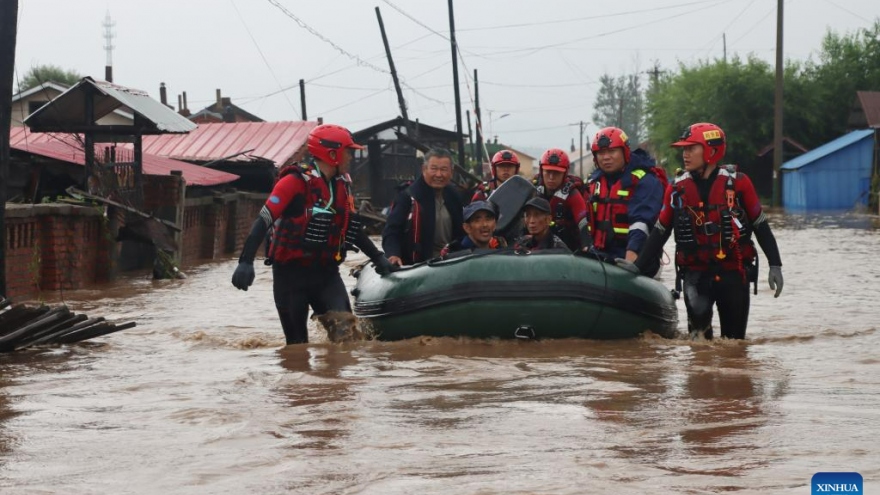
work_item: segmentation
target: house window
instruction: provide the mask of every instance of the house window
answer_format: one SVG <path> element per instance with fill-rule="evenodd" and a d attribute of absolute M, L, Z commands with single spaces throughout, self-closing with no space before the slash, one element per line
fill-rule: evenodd
<path fill-rule="evenodd" d="M 35 112 L 44 105 L 49 102 L 46 100 L 38 100 L 36 101 L 29 101 L 28 104 L 28 114 L 31 114 Z"/>

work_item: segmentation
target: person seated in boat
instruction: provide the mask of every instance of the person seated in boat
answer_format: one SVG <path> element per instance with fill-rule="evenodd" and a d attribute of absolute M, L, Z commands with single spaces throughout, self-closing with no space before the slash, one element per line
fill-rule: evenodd
<path fill-rule="evenodd" d="M 593 244 L 589 234 L 587 217 L 588 213 L 586 204 L 576 182 L 568 174 L 570 163 L 568 155 L 561 149 L 553 148 L 545 151 L 539 161 L 541 181 L 537 185 L 538 197 L 545 199 L 550 205 L 553 233 L 563 240 L 571 251 L 583 250 L 587 249 Z"/>
<path fill-rule="evenodd" d="M 391 205 L 386 224 L 382 233 L 382 246 L 390 261 L 396 265 L 410 265 L 439 256 L 442 248 L 451 241 L 464 235 L 462 215 L 463 204 L 455 188 L 450 184 L 453 174 L 452 155 L 447 150 L 433 149 L 425 154 L 422 170 L 422 175 L 403 191 L 399 193 Z"/>
<path fill-rule="evenodd" d="M 518 157 L 512 150 L 501 150 L 494 155 L 491 162 L 491 166 L 492 178 L 488 181 L 484 182 L 478 186 L 477 190 L 473 196 L 470 202 L 484 201 L 503 183 L 511 177 L 519 173 L 520 167 L 520 162 Z"/>
<path fill-rule="evenodd" d="M 529 252 L 548 249 L 563 249 L 568 252 L 572 252 L 567 245 L 557 236 L 553 233 L 551 227 L 552 219 L 550 202 L 543 198 L 537 197 L 528 201 L 523 207 L 523 218 L 527 233 L 516 240 L 514 246 L 517 251 L 525 251 Z"/>
<path fill-rule="evenodd" d="M 492 250 L 507 247 L 506 239 L 494 235 L 497 221 L 497 214 L 494 206 L 487 201 L 476 201 L 463 208 L 463 228 L 466 235 L 446 245 L 441 251 L 440 256 L 444 258 L 453 253 L 481 249 Z"/>
<path fill-rule="evenodd" d="M 615 127 L 607 127 L 598 131 L 593 140 L 591 148 L 596 169 L 589 177 L 584 197 L 590 211 L 588 222 L 595 250 L 605 258 L 617 260 L 619 264 L 635 262 L 659 215 L 667 189 L 670 196 L 672 190 L 667 181 L 665 171 L 655 165 L 654 159 L 641 149 L 631 151 L 628 137 L 622 129 Z M 655 254 L 645 275 L 654 276 L 660 269 L 660 257 Z"/>

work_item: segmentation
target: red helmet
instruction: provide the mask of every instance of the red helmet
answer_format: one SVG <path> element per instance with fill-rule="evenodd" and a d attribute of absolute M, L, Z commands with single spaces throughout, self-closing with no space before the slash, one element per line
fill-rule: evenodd
<path fill-rule="evenodd" d="M 671 144 L 672 147 L 683 147 L 698 144 L 702 145 L 703 151 L 703 159 L 708 164 L 714 164 L 720 161 L 724 156 L 726 149 L 726 139 L 724 131 L 715 124 L 707 123 L 695 123 L 686 128 L 679 140 Z"/>
<path fill-rule="evenodd" d="M 591 148 L 594 158 L 594 163 L 596 160 L 596 154 L 603 149 L 622 148 L 624 153 L 624 158 L 626 163 L 630 162 L 631 153 L 629 139 L 625 132 L 621 129 L 616 127 L 606 127 L 599 130 L 595 136 L 592 143 Z"/>
<path fill-rule="evenodd" d="M 307 147 L 310 154 L 316 159 L 335 167 L 341 163 L 342 155 L 346 148 L 357 149 L 363 149 L 364 147 L 355 143 L 349 130 L 341 126 L 329 124 L 316 126 L 310 133 L 307 142 Z"/>
<path fill-rule="evenodd" d="M 519 173 L 520 167 L 520 162 L 518 157 L 512 150 L 500 150 L 492 158 L 491 162 L 492 172 L 492 176 L 496 177 L 496 167 L 499 165 L 514 165 L 516 168 L 516 173 Z"/>
<path fill-rule="evenodd" d="M 541 170 L 545 169 L 567 173 L 569 169 L 570 163 L 568 155 L 561 149 L 555 148 L 551 148 L 544 152 L 539 161 L 539 165 Z"/>

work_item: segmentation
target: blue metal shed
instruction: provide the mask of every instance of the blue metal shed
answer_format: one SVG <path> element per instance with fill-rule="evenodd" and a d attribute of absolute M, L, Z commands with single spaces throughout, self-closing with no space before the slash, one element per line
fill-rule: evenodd
<path fill-rule="evenodd" d="M 860 205 L 867 205 L 870 188 L 874 147 L 874 129 L 868 129 L 851 132 L 837 139 L 786 162 L 781 166 L 783 183 L 783 206 L 787 209 L 803 211 L 836 210 L 848 210 Z"/>

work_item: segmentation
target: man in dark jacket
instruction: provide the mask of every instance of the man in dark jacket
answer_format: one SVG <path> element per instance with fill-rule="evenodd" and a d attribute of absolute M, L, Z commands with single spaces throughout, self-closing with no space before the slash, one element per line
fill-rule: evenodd
<path fill-rule="evenodd" d="M 382 245 L 391 263 L 398 265 L 409 265 L 439 256 L 443 247 L 455 239 L 461 238 L 464 234 L 462 212 L 463 204 L 456 190 L 450 183 L 453 173 L 452 158 L 448 151 L 435 149 L 426 153 L 422 169 L 422 175 L 407 188 L 398 195 L 392 204 L 382 236 Z"/>
<path fill-rule="evenodd" d="M 571 252 L 567 245 L 557 236 L 553 233 L 551 227 L 552 219 L 550 203 L 545 198 L 537 197 L 528 201 L 523 208 L 524 223 L 528 233 L 515 241 L 514 247 L 519 251 L 535 251 L 547 249 L 562 249 Z"/>

